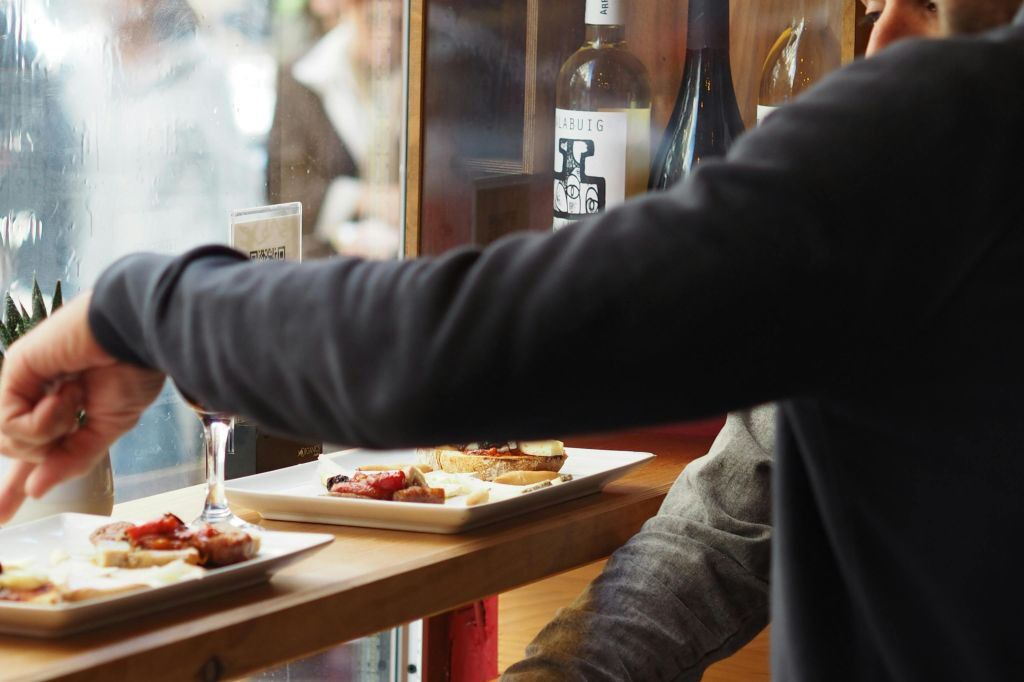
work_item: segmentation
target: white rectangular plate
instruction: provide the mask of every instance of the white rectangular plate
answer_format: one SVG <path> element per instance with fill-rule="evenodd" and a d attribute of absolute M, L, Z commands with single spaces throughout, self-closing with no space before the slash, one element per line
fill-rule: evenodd
<path fill-rule="evenodd" d="M 54 606 L 0 602 L 0 633 L 47 637 L 63 636 L 109 623 L 265 581 L 275 572 L 331 542 L 334 536 L 324 534 L 261 531 L 261 550 L 255 558 L 229 566 L 206 570 L 202 577 L 177 583 L 85 601 Z M 66 513 L 0 530 L 0 562 L 30 560 L 45 567 L 55 549 L 79 556 L 90 551 L 89 533 L 96 528 L 113 520 L 109 517 L 82 514 Z"/>
<path fill-rule="evenodd" d="M 317 463 L 313 462 L 228 481 L 226 491 L 231 505 L 254 510 L 269 519 L 440 533 L 458 533 L 540 508 L 599 491 L 608 483 L 655 456 L 649 453 L 566 448 L 568 457 L 561 471 L 573 475 L 573 480 L 527 493 L 471 507 L 465 506 L 464 497 L 450 499 L 443 505 L 326 496 L 317 476 Z M 329 456 L 347 470 L 363 465 L 413 463 L 417 460 L 413 450 L 385 451 L 349 450 Z"/>

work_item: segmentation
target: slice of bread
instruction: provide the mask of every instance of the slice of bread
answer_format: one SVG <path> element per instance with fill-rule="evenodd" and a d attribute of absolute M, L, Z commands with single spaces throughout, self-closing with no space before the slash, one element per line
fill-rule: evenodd
<path fill-rule="evenodd" d="M 568 457 L 564 452 L 557 456 L 501 456 L 497 457 L 469 454 L 451 448 L 439 447 L 417 450 L 418 456 L 423 463 L 437 462 L 437 468 L 449 473 L 474 473 L 485 480 L 490 480 L 501 474 L 513 471 L 548 471 L 559 472 Z"/>
<path fill-rule="evenodd" d="M 128 542 L 110 541 L 102 541 L 97 544 L 93 562 L 102 567 L 131 568 L 145 568 L 157 566 L 163 566 L 179 559 L 194 565 L 199 563 L 200 557 L 198 550 L 192 547 L 180 550 L 155 550 L 133 549 Z"/>
<path fill-rule="evenodd" d="M 428 466 L 435 471 L 441 471 L 442 469 L 441 465 L 437 457 L 437 453 L 447 448 L 419 448 L 416 450 L 417 458 L 417 464 Z"/>

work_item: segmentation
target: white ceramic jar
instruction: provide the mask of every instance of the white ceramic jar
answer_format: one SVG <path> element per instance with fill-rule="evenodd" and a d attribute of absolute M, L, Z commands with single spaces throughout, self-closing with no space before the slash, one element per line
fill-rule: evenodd
<path fill-rule="evenodd" d="M 103 515 L 110 515 L 114 501 L 114 488 L 110 458 L 107 452 L 87 474 L 64 482 L 56 486 L 40 499 L 27 499 L 13 518 L 7 525 L 9 526 L 60 513 L 73 512 Z M 7 457 L 0 456 L 0 481 L 5 478 L 13 460 Z"/>

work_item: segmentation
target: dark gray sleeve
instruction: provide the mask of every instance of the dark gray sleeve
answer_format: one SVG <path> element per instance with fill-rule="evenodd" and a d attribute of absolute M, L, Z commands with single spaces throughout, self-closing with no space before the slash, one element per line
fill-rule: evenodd
<path fill-rule="evenodd" d="M 769 618 L 769 574 L 771 547 L 771 473 L 775 407 L 771 405 L 731 414 L 708 454 L 688 465 L 671 489 L 657 515 L 648 521 L 637 535 L 612 555 L 604 570 L 571 606 L 561 610 L 527 648 L 525 659 L 507 669 L 502 682 L 561 681 L 586 682 L 632 680 L 689 682 L 699 680 L 708 665 L 735 652 L 766 626 Z"/>
<path fill-rule="evenodd" d="M 931 143 L 956 121 L 901 116 L 890 102 L 943 89 L 929 74 L 930 54 L 904 50 L 897 61 L 880 56 L 846 70 L 738 141 L 726 161 L 709 161 L 677 188 L 631 202 L 553 234 L 515 234 L 484 249 L 463 248 L 436 258 L 384 263 L 345 259 L 302 264 L 244 262 L 224 251 L 206 249 L 177 258 L 135 255 L 106 271 L 96 286 L 89 318 L 101 344 L 116 356 L 164 369 L 191 395 L 211 406 L 249 417 L 275 430 L 328 441 L 382 447 L 507 438 L 539 438 L 701 417 L 827 387 L 838 374 L 852 375 L 931 309 L 989 224 L 982 221 L 971 235 L 935 234 L 928 211 L 954 209 L 891 199 L 882 215 L 862 200 L 868 167 L 874 193 L 937 185 L 946 165 L 919 157 L 944 154 Z M 914 134 L 916 159 L 891 154 L 896 142 Z M 907 259 L 914 258 L 913 277 L 905 276 Z M 930 250 L 920 249 L 922 233 L 928 235 Z"/>

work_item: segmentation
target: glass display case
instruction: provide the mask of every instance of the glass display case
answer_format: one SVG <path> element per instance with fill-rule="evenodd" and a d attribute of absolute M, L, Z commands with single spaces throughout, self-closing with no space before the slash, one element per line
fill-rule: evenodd
<path fill-rule="evenodd" d="M 123 255 L 137 251 L 179 253 L 203 243 L 227 242 L 230 211 L 271 203 L 302 201 L 305 257 L 312 258 L 338 253 L 388 259 L 399 254 L 401 206 L 399 168 L 403 121 L 403 6 L 396 0 L 221 0 L 199 3 L 182 0 L 108 0 L 84 3 L 67 0 L 5 0 L 0 6 L 0 233 L 9 267 L 3 289 L 26 305 L 34 279 L 49 294 L 59 279 L 66 298 L 90 287 L 104 268 Z M 135 428 L 111 449 L 119 502 L 203 480 L 198 422 L 169 386 Z"/>
<path fill-rule="evenodd" d="M 546 230 L 552 228 L 552 178 L 556 168 L 555 145 L 556 80 L 561 66 L 586 40 L 585 0 L 543 3 L 538 0 L 412 0 L 412 16 L 418 18 L 411 35 L 408 168 L 409 198 L 405 240 L 408 253 L 435 254 L 460 244 L 484 244 L 515 230 Z M 767 59 L 775 46 L 786 44 L 792 22 L 803 20 L 805 48 L 788 50 L 794 62 L 807 60 L 810 46 L 819 63 L 815 76 L 854 58 L 858 43 L 857 15 L 864 10 L 856 0 L 731 0 L 729 53 L 734 90 L 744 125 L 756 125 L 759 93 Z M 622 2 L 626 44 L 647 70 L 650 79 L 652 148 L 657 149 L 678 93 L 686 59 L 688 2 L 681 0 Z"/>

